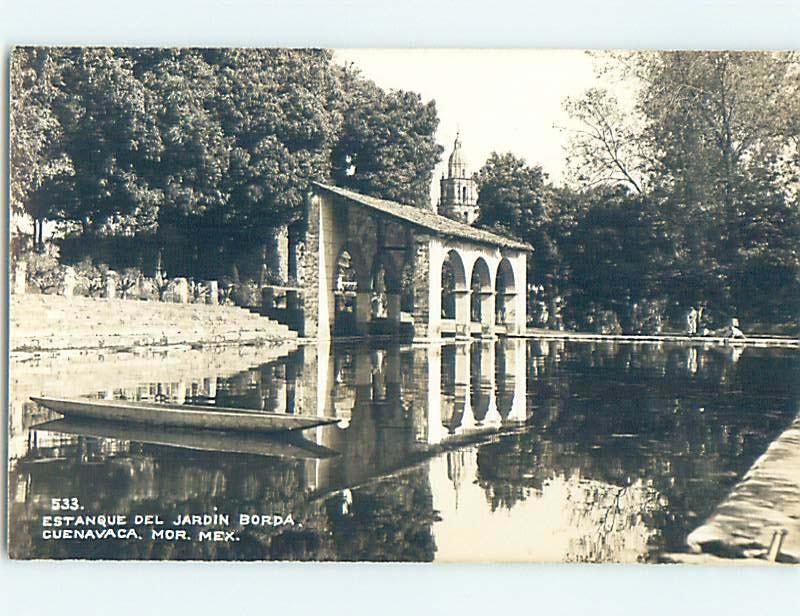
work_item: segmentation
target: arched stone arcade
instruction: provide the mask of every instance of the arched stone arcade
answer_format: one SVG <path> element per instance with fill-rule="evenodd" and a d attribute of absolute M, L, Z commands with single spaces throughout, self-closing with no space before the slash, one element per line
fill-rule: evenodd
<path fill-rule="evenodd" d="M 495 254 L 461 248 L 447 248 L 441 266 L 441 319 L 440 330 L 443 335 L 490 336 L 499 332 L 503 333 L 519 331 L 525 324 L 518 319 L 520 300 L 524 303 L 524 297 L 518 297 L 514 260 L 501 253 Z M 517 270 L 525 266 L 524 258 L 517 260 Z M 465 271 L 469 273 L 468 278 L 460 275 Z M 469 285 L 461 281 L 469 280 Z M 524 320 L 524 308 L 521 316 Z"/>
<path fill-rule="evenodd" d="M 439 215 L 432 211 L 368 197 L 348 190 L 317 184 L 310 197 L 307 213 L 307 230 L 304 240 L 303 293 L 304 335 L 325 338 L 343 335 L 396 335 L 404 332 L 415 339 L 438 339 L 444 336 L 469 337 L 492 337 L 498 334 L 514 335 L 525 331 L 525 294 L 518 291 L 526 285 L 526 253 L 532 250 L 530 246 Z"/>

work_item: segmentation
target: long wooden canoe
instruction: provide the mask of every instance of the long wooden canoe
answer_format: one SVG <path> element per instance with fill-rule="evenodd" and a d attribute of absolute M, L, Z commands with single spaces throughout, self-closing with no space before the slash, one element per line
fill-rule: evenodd
<path fill-rule="evenodd" d="M 327 459 L 340 455 L 336 451 L 313 442 L 305 438 L 298 432 L 287 434 L 271 434 L 187 429 L 168 426 L 150 426 L 139 424 L 126 424 L 118 422 L 83 419 L 75 417 L 70 419 L 63 418 L 32 426 L 32 429 L 68 434 L 107 438 L 159 446 L 209 452 L 233 453 L 293 459 Z"/>
<path fill-rule="evenodd" d="M 207 430 L 257 432 L 267 433 L 300 430 L 339 422 L 336 418 L 269 413 L 252 410 L 220 407 L 134 402 L 124 400 L 70 399 L 31 397 L 33 401 L 67 417 L 76 417 L 107 421 L 115 421 L 149 425 L 170 426 Z"/>

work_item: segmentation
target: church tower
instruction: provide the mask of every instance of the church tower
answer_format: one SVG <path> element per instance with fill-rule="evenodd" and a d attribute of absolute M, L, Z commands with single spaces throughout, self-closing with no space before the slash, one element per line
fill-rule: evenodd
<path fill-rule="evenodd" d="M 440 181 L 440 198 L 438 208 L 439 213 L 453 219 L 471 224 L 477 219 L 479 211 L 477 204 L 478 197 L 476 184 L 467 170 L 461 149 L 460 135 L 457 133 L 453 146 L 453 150 L 448 159 L 447 175 L 442 177 Z"/>

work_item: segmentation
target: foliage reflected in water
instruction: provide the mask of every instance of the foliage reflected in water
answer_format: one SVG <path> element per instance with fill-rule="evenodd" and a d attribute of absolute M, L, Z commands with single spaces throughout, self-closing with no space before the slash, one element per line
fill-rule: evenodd
<path fill-rule="evenodd" d="M 340 455 L 330 458 L 312 453 L 288 457 L 265 442 L 263 455 L 198 451 L 112 438 L 58 434 L 29 427 L 41 411 L 12 397 L 12 423 L 28 426 L 28 443 L 10 466 L 10 550 L 13 556 L 38 558 L 361 560 L 426 561 L 452 557 L 464 527 L 473 539 L 460 545 L 476 558 L 492 556 L 492 545 L 474 544 L 474 538 L 502 527 L 506 545 L 519 538 L 519 552 L 502 554 L 502 558 L 522 557 L 525 541 L 551 527 L 563 544 L 534 557 L 577 561 L 623 561 L 652 559 L 662 552 L 685 549 L 686 536 L 708 516 L 774 438 L 788 425 L 798 411 L 797 352 L 776 350 L 538 342 L 461 346 L 399 348 L 307 347 L 284 358 L 236 374 L 189 383 L 143 383 L 137 388 L 112 388 L 116 397 L 176 396 L 274 412 L 333 414 L 343 420 L 339 426 L 310 431 L 309 440 Z M 41 516 L 47 512 L 50 497 L 77 496 L 89 513 L 157 513 L 168 522 L 183 513 L 236 513 L 292 514 L 295 526 L 243 528 L 236 543 L 141 541 L 46 541 L 41 538 Z M 521 411 L 524 427 L 513 419 Z"/>

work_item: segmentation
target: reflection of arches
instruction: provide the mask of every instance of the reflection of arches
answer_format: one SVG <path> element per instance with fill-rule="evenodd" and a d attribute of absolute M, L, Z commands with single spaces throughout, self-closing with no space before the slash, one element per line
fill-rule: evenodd
<path fill-rule="evenodd" d="M 476 322 L 481 322 L 484 316 L 483 311 L 482 300 L 491 290 L 490 275 L 488 266 L 486 262 L 482 257 L 478 257 L 473 266 L 470 284 L 471 293 L 470 312 L 471 321 Z"/>
<path fill-rule="evenodd" d="M 465 315 L 460 315 L 458 307 L 458 295 L 466 292 L 466 278 L 464 264 L 459 254 L 454 250 L 450 250 L 447 254 L 442 266 L 442 296 L 441 300 L 442 312 L 442 318 L 463 320 Z"/>
<path fill-rule="evenodd" d="M 484 419 L 489 409 L 491 397 L 493 393 L 493 387 L 490 375 L 484 373 L 483 368 L 483 355 L 487 352 L 480 343 L 473 343 L 470 348 L 470 396 L 471 405 L 476 422 L 480 425 Z"/>
<path fill-rule="evenodd" d="M 514 399 L 516 382 L 515 375 L 515 359 L 513 353 L 510 349 L 506 340 L 495 342 L 495 375 L 496 399 L 497 409 L 504 421 L 512 411 Z"/>
<path fill-rule="evenodd" d="M 501 324 L 514 323 L 515 320 L 513 312 L 514 308 L 513 300 L 516 290 L 513 269 L 510 262 L 507 258 L 503 258 L 499 264 L 495 283 L 496 299 L 496 323 Z"/>
<path fill-rule="evenodd" d="M 456 429 L 461 425 L 465 414 L 469 383 L 469 375 L 462 373 L 468 368 L 464 360 L 468 355 L 468 350 L 463 347 L 455 345 L 444 345 L 441 350 L 440 367 L 441 422 L 443 426 L 447 428 L 449 434 L 455 434 Z"/>
<path fill-rule="evenodd" d="M 333 354 L 333 380 L 331 396 L 335 415 L 340 421 L 337 425 L 341 430 L 349 427 L 356 401 L 355 372 L 355 357 L 349 352 Z"/>

